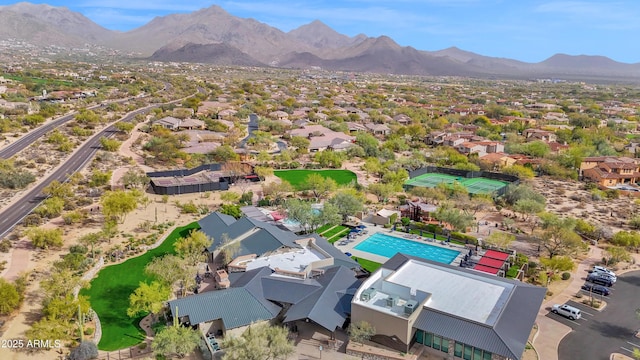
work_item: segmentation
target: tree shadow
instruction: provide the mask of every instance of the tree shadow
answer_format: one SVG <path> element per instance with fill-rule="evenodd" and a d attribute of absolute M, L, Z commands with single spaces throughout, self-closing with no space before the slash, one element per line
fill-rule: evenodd
<path fill-rule="evenodd" d="M 601 336 L 611 338 L 617 338 L 617 339 L 629 337 L 635 335 L 634 330 L 629 329 L 625 327 L 619 325 L 607 323 L 596 322 L 592 327 L 595 331 L 596 330 L 600 332 Z"/>

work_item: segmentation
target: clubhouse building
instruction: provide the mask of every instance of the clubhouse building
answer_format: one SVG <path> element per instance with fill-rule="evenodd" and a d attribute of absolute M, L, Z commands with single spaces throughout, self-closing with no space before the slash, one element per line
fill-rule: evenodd
<path fill-rule="evenodd" d="M 427 352 L 446 359 L 487 360 L 520 359 L 524 351 L 529 335 L 546 292 L 544 288 L 475 271 L 443 264 L 403 254 L 397 254 L 364 281 L 354 296 L 351 305 L 351 322 L 367 321 L 377 329 L 373 341 L 406 353 L 416 344 L 423 344 Z"/>

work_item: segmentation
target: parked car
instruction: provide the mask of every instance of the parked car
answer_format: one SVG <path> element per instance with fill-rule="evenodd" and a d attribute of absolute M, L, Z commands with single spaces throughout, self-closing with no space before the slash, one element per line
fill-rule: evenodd
<path fill-rule="evenodd" d="M 597 271 L 592 271 L 594 272 L 589 273 L 595 276 L 603 277 L 608 279 L 613 283 L 615 283 L 617 281 L 617 277 L 608 273 L 605 273 Z"/>
<path fill-rule="evenodd" d="M 586 280 L 595 284 L 611 287 L 614 283 L 611 278 L 603 276 L 601 276 L 592 273 L 587 276 Z"/>
<path fill-rule="evenodd" d="M 605 267 L 601 266 L 594 266 L 592 270 L 592 273 L 606 274 L 607 275 L 614 279 L 614 283 L 616 279 L 617 281 L 617 277 L 615 273 L 609 269 Z"/>
<path fill-rule="evenodd" d="M 593 292 L 591 293 L 607 296 L 610 294 L 610 290 L 607 287 L 599 285 L 594 285 L 587 283 L 585 283 L 581 288 L 586 291 Z"/>
<path fill-rule="evenodd" d="M 615 276 L 616 274 L 611 270 L 605 267 L 596 265 L 593 268 L 594 271 L 598 271 L 608 273 Z"/>
<path fill-rule="evenodd" d="M 572 320 L 580 319 L 581 317 L 581 311 L 578 309 L 574 307 L 570 306 L 566 304 L 562 305 L 556 304 L 552 306 L 552 312 L 566 317 Z"/>

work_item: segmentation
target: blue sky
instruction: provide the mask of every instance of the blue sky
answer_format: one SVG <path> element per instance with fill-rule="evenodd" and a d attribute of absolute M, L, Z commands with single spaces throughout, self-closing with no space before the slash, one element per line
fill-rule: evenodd
<path fill-rule="evenodd" d="M 635 63 L 640 62 L 640 0 L 571 1 L 537 0 L 280 0 L 222 1 L 214 2 L 203 0 L 56 0 L 42 1 L 34 0 L 33 3 L 45 3 L 55 6 L 65 6 L 84 15 L 108 29 L 126 31 L 143 25 L 155 17 L 175 13 L 188 13 L 216 4 L 233 15 L 244 18 L 252 18 L 286 31 L 318 19 L 341 33 L 351 36 L 363 33 L 369 36 L 388 35 L 401 45 L 423 50 L 438 50 L 453 46 L 487 56 L 504 57 L 531 62 L 541 61 L 557 53 L 576 55 L 603 55 L 620 62 Z M 1 5 L 11 4 L 15 1 L 0 0 Z"/>

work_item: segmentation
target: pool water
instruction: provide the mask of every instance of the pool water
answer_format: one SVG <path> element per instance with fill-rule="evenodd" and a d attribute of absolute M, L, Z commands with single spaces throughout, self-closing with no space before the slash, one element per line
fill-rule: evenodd
<path fill-rule="evenodd" d="M 377 233 L 372 235 L 356 246 L 355 249 L 390 258 L 398 253 L 402 253 L 442 263 L 449 264 L 461 253 L 459 251 L 403 239 L 381 233 Z"/>

